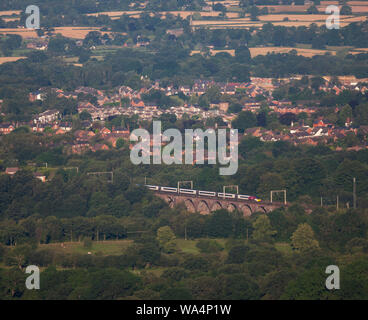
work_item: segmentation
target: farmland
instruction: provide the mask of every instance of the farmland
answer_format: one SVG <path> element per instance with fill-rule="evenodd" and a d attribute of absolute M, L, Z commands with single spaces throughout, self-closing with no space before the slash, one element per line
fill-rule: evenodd
<path fill-rule="evenodd" d="M 21 59 L 25 59 L 27 57 L 0 57 L 0 64 L 6 63 L 9 62 L 13 62 Z"/>
<path fill-rule="evenodd" d="M 84 39 L 87 34 L 92 31 L 98 31 L 101 29 L 97 27 L 56 27 L 54 31 L 53 30 L 53 34 L 60 34 L 65 37 L 69 38 L 78 39 Z M 21 36 L 24 38 L 36 38 L 38 37 L 36 31 L 30 29 L 20 28 L 3 28 L 5 29 L 0 29 L 0 34 L 16 34 Z M 103 36 L 103 34 L 110 34 L 110 32 L 101 32 Z"/>

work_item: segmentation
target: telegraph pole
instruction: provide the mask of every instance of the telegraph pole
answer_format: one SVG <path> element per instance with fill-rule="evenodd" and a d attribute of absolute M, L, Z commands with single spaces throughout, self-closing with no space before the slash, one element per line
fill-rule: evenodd
<path fill-rule="evenodd" d="M 270 201 L 272 204 L 273 200 L 273 193 L 281 193 L 281 191 L 284 195 L 284 203 L 286 206 L 287 202 L 287 198 L 286 191 L 287 193 L 286 189 L 282 190 L 271 190 L 270 193 Z"/>
<path fill-rule="evenodd" d="M 191 186 L 191 190 L 193 190 L 193 182 L 192 180 L 190 181 L 178 181 L 177 184 L 177 192 L 179 195 L 180 191 L 180 185 L 183 184 L 190 184 Z"/>
<path fill-rule="evenodd" d="M 339 207 L 339 197 L 337 194 L 336 201 L 336 208 L 338 211 Z"/>
<path fill-rule="evenodd" d="M 356 179 L 354 176 L 353 181 L 353 208 L 356 209 Z"/>
<path fill-rule="evenodd" d="M 226 186 L 223 186 L 223 196 L 225 200 L 225 196 L 226 188 L 235 188 L 236 190 L 236 194 L 239 194 L 239 186 L 237 185 L 230 185 Z"/>

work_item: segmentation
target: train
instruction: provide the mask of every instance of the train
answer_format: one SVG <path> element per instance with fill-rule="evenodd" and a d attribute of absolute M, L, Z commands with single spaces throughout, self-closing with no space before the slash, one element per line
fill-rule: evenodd
<path fill-rule="evenodd" d="M 149 190 L 159 192 L 168 193 L 172 193 L 186 195 L 200 197 L 209 197 L 227 199 L 229 199 L 251 201 L 261 202 L 261 199 L 257 198 L 258 197 L 248 195 L 236 194 L 218 192 L 198 190 L 188 189 L 178 188 L 180 189 L 173 187 L 166 187 L 151 185 L 145 185 Z"/>

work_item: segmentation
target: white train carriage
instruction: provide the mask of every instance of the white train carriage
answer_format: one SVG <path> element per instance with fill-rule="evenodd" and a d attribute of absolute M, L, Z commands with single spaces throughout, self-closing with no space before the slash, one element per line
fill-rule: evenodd
<path fill-rule="evenodd" d="M 238 194 L 237 197 L 239 200 L 252 200 L 249 198 L 252 198 L 248 195 L 242 195 Z"/>
<path fill-rule="evenodd" d="M 216 192 L 204 191 L 199 190 L 198 192 L 198 196 L 209 197 L 216 197 Z"/>
<path fill-rule="evenodd" d="M 169 187 L 162 187 L 161 186 L 160 191 L 164 192 L 177 193 L 178 193 L 178 189 L 177 188 Z"/>
<path fill-rule="evenodd" d="M 260 202 L 261 200 L 254 196 L 247 195 L 235 194 L 216 192 L 199 190 L 187 189 L 180 189 L 172 187 L 163 187 L 152 185 L 145 185 L 148 189 L 154 191 L 158 191 L 170 193 L 176 193 L 195 196 L 204 197 L 211 197 L 216 198 L 216 197 L 224 199 L 233 199 L 249 201 L 253 201 Z"/>
<path fill-rule="evenodd" d="M 159 191 L 159 186 L 149 185 L 144 185 L 150 190 L 155 191 Z"/>
<path fill-rule="evenodd" d="M 236 197 L 236 195 L 235 194 L 223 193 L 218 193 L 218 197 L 220 198 L 231 199 L 235 199 Z"/>
<path fill-rule="evenodd" d="M 179 189 L 179 193 L 182 194 L 192 195 L 196 195 L 197 194 L 197 190 L 187 189 Z"/>

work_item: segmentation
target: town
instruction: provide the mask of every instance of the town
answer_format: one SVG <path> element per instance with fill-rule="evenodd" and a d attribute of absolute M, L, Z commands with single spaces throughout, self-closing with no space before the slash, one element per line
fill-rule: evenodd
<path fill-rule="evenodd" d="M 161 118 L 165 115 L 171 115 L 178 119 L 193 119 L 201 121 L 205 124 L 210 119 L 217 120 L 221 119 L 223 127 L 234 128 L 233 121 L 237 117 L 236 113 L 229 111 L 230 100 L 239 95 L 244 102 L 240 105 L 240 112 L 250 112 L 258 115 L 263 108 L 278 118 L 291 118 L 290 123 L 274 130 L 259 126 L 247 128 L 240 135 L 257 137 L 262 141 L 288 141 L 296 145 L 301 144 L 308 144 L 312 145 L 323 144 L 334 146 L 337 151 L 343 148 L 335 144 L 341 139 L 347 138 L 351 135 L 365 137 L 346 148 L 357 150 L 368 148 L 366 137 L 368 133 L 368 126 L 353 126 L 352 119 L 348 117 L 342 126 L 330 123 L 328 119 L 319 114 L 319 106 L 311 106 L 284 100 L 277 100 L 271 95 L 284 79 L 275 84 L 268 78 L 251 78 L 250 83 L 216 83 L 212 81 L 196 80 L 193 86 L 180 86 L 176 88 L 172 86 L 163 87 L 157 82 L 148 87 L 138 91 L 126 86 L 121 86 L 109 92 L 81 86 L 71 93 L 55 88 L 51 89 L 41 88 L 37 91 L 29 93 L 29 102 L 44 101 L 49 93 L 59 98 L 78 100 L 78 95 L 84 95 L 92 98 L 97 102 L 79 101 L 77 107 L 80 121 L 77 128 L 73 126 L 73 116 L 62 114 L 59 110 L 49 109 L 36 115 L 28 122 L 0 123 L 0 134 L 7 134 L 20 127 L 29 127 L 32 132 L 50 135 L 57 135 L 69 133 L 73 135 L 73 142 L 67 146 L 67 152 L 76 153 L 82 153 L 88 150 L 93 152 L 115 148 L 119 139 L 129 141 L 131 129 L 128 124 L 124 126 L 113 126 L 111 120 L 117 117 L 136 118 L 137 123 Z M 220 93 L 223 101 L 216 103 L 210 103 L 208 107 L 202 107 L 198 104 L 184 103 L 180 105 L 165 108 L 157 103 L 144 101 L 144 96 L 149 96 L 151 92 L 160 93 L 167 97 L 180 96 L 199 98 L 204 95 L 211 88 L 216 88 Z M 331 85 L 327 78 L 324 84 L 319 90 L 327 91 L 338 95 L 347 90 L 364 93 L 368 90 L 366 85 L 358 83 L 356 79 L 346 79 L 342 78 L 340 85 Z M 335 108 L 333 113 L 338 114 L 341 109 Z M 207 126 L 214 129 L 218 128 L 216 121 L 216 126 Z M 297 117 L 301 115 L 305 115 L 302 120 Z"/>

